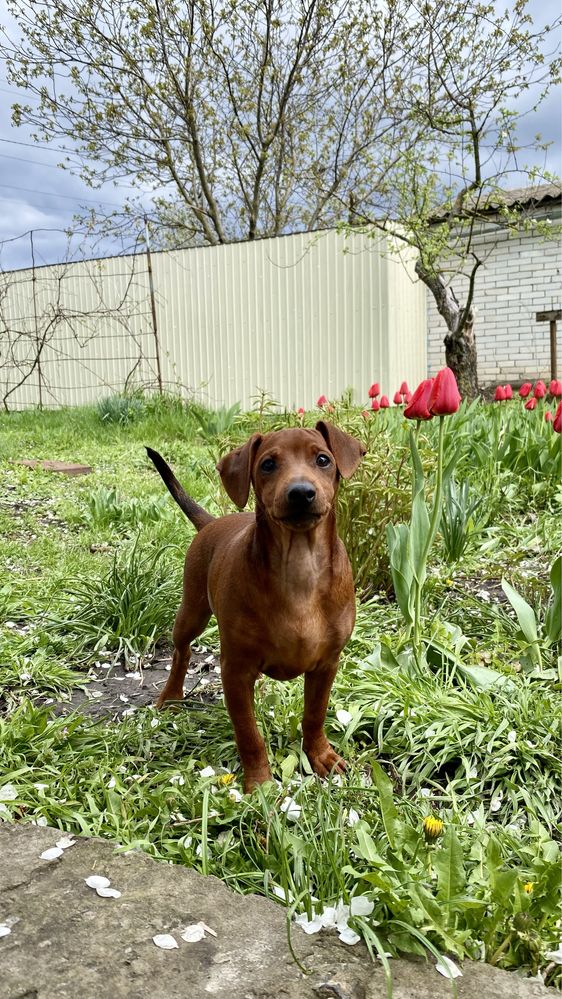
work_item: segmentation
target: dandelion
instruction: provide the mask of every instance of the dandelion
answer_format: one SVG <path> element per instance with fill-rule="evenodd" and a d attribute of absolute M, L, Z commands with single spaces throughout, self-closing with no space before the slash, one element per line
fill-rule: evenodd
<path fill-rule="evenodd" d="M 526 882 L 523 886 L 523 889 L 526 894 L 530 895 L 533 893 L 534 887 L 534 882 L 528 881 L 530 882 Z"/>
<path fill-rule="evenodd" d="M 426 842 L 430 843 L 438 839 L 443 832 L 444 828 L 444 824 L 442 820 L 433 816 L 427 816 L 423 821 L 423 830 Z"/>
<path fill-rule="evenodd" d="M 235 779 L 235 775 L 232 773 L 227 773 L 219 776 L 218 783 L 223 786 L 227 786 L 231 784 Z"/>

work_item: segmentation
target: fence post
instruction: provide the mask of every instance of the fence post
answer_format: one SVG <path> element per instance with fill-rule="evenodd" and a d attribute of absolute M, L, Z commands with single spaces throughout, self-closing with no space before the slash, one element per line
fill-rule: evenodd
<path fill-rule="evenodd" d="M 36 364 L 38 375 L 39 408 L 41 411 L 43 407 L 42 392 L 41 348 L 39 346 L 38 315 L 37 312 L 36 287 L 36 279 L 35 259 L 33 235 L 33 229 L 30 233 L 31 258 L 32 262 L 32 291 L 34 320 L 35 342 L 37 354 L 36 355 Z"/>
<path fill-rule="evenodd" d="M 145 231 L 145 237 L 147 260 L 147 268 L 149 280 L 149 289 L 151 306 L 152 324 L 152 328 L 155 341 L 155 354 L 159 394 L 163 395 L 163 388 L 160 355 L 160 348 L 158 334 L 156 306 L 151 259 L 149 226 L 147 216 L 144 217 Z"/>

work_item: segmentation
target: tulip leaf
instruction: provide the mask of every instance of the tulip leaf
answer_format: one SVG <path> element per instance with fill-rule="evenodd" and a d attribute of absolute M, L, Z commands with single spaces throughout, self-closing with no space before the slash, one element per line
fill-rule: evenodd
<path fill-rule="evenodd" d="M 540 650 L 538 644 L 538 640 L 537 623 L 535 613 L 531 607 L 517 591 L 503 578 L 501 584 L 503 590 L 506 596 L 514 610 L 524 636 L 531 647 L 529 651 L 533 659 L 541 666 L 541 661 Z"/>
<path fill-rule="evenodd" d="M 378 792 L 383 823 L 391 848 L 395 849 L 398 818 L 398 814 L 394 803 L 392 782 L 379 763 L 375 762 L 372 767 L 372 776 Z"/>
<path fill-rule="evenodd" d="M 550 578 L 553 595 L 545 616 L 545 636 L 548 642 L 552 644 L 558 641 L 562 638 L 562 556 L 559 556 L 553 563 L 550 574 Z"/>
<path fill-rule="evenodd" d="M 419 586 L 423 585 L 426 575 L 427 553 L 427 544 L 430 531 L 430 521 L 426 505 L 422 493 L 418 493 L 413 500 L 410 533 L 410 546 L 412 566 L 415 577 Z"/>
<path fill-rule="evenodd" d="M 390 558 L 391 573 L 396 599 L 407 626 L 411 626 L 413 622 L 413 575 L 410 557 L 410 533 L 407 524 L 387 525 L 386 534 Z"/>
<path fill-rule="evenodd" d="M 442 847 L 436 854 L 434 858 L 434 867 L 437 873 L 437 898 L 441 901 L 448 903 L 463 890 L 466 880 L 462 847 L 453 826 L 448 826 L 444 835 Z"/>

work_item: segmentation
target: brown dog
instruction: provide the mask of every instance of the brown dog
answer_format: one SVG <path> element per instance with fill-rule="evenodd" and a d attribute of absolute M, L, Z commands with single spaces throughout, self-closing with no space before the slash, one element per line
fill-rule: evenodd
<path fill-rule="evenodd" d="M 215 519 L 186 494 L 161 455 L 147 447 L 147 452 L 176 501 L 198 531 L 186 555 L 183 596 L 173 631 L 174 651 L 171 673 L 156 706 L 182 698 L 191 642 L 202 633 L 212 613 L 216 615 L 220 631 L 222 684 L 244 771 L 244 791 L 271 778 L 264 741 L 257 728 L 253 703 L 254 685 L 260 673 L 284 681 L 304 673 L 303 747 L 315 772 L 323 777 L 346 766 L 328 742 L 323 729 L 329 697 L 342 649 L 350 636 L 355 622 L 354 588 L 348 556 L 336 530 L 335 499 L 339 478 L 352 476 L 366 450 L 361 442 L 322 420 L 312 429 L 287 429 L 253 436 L 246 444 L 223 457 L 217 467 L 227 493 L 239 508 L 247 503 L 251 483 L 256 494 L 256 513 L 242 512 Z"/>

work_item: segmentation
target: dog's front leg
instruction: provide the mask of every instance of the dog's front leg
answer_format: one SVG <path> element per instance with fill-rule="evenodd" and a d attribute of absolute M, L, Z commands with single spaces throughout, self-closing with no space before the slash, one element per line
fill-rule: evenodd
<path fill-rule="evenodd" d="M 244 790 L 247 794 L 257 785 L 272 779 L 267 757 L 265 742 L 258 729 L 254 711 L 254 689 L 256 677 L 248 674 L 246 665 L 223 658 L 221 665 L 222 681 L 226 705 L 232 722 L 239 753 L 244 772 Z"/>
<path fill-rule="evenodd" d="M 338 668 L 338 660 L 336 662 L 320 667 L 313 671 L 305 674 L 304 689 L 304 711 L 302 727 L 303 733 L 303 747 L 315 773 L 323 777 L 328 776 L 332 771 L 341 772 L 345 769 L 345 762 L 333 749 L 324 732 L 324 725 L 331 688 Z"/>

